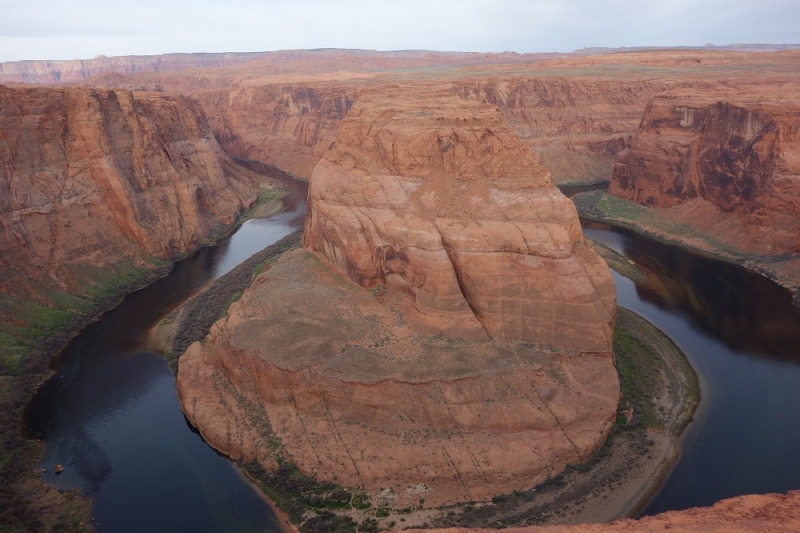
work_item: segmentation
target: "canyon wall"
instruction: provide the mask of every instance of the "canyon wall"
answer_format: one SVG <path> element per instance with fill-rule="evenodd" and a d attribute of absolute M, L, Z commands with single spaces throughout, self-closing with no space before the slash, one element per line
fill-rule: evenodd
<path fill-rule="evenodd" d="M 331 48 L 312 50 L 286 50 L 266 52 L 231 53 L 181 53 L 146 56 L 122 56 L 108 57 L 101 55 L 91 59 L 61 60 L 27 60 L 0 63 L 0 83 L 33 83 L 50 84 L 78 82 L 106 73 L 132 74 L 175 71 L 189 69 L 201 69 L 233 67 L 244 64 L 259 63 L 263 65 L 280 65 L 299 61 L 316 63 L 316 73 L 341 68 L 341 63 L 377 70 L 417 66 L 421 63 L 427 65 L 465 65 L 502 63 L 512 61 L 534 61 L 549 57 L 557 57 L 564 54 L 518 54 L 510 52 L 500 53 L 440 52 L 424 50 L 413 50 L 380 52 L 372 50 L 344 49 Z"/>
<path fill-rule="evenodd" d="M 541 76 L 543 77 L 477 78 L 455 83 L 452 91 L 462 97 L 492 104 L 502 110 L 508 123 L 531 149 L 538 160 L 551 174 L 554 182 L 558 184 L 607 181 L 617 157 L 640 122 L 642 110 L 653 96 L 667 92 L 676 84 L 666 81 L 612 80 Z"/>
<path fill-rule="evenodd" d="M 167 54 L 151 56 L 120 56 L 108 57 L 100 55 L 92 59 L 68 60 L 31 60 L 0 63 L 0 83 L 28 83 L 51 84 L 76 82 L 108 72 L 127 74 L 170 71 L 191 68 L 225 67 L 261 59 L 268 54 L 262 53 L 230 53 L 208 54 L 199 53 L 195 54 Z"/>
<path fill-rule="evenodd" d="M 257 199 L 260 177 L 234 164 L 216 142 L 200 105 L 188 97 L 117 90 L 26 88 L 14 89 L 0 86 L 0 257 L 4 315 L 13 322 L 14 309 L 30 299 L 46 307 L 54 305 L 44 287 L 76 295 L 90 295 L 108 281 L 108 270 L 124 263 L 128 270 L 151 268 L 152 259 L 169 260 L 197 246 L 214 231 L 234 222 L 238 214 Z"/>
<path fill-rule="evenodd" d="M 655 99 L 645 110 L 641 125 L 615 164 L 609 193 L 647 206 L 656 207 L 726 242 L 763 254 L 773 255 L 800 252 L 800 109 L 793 103 L 726 102 L 697 98 L 662 98 Z"/>
<path fill-rule="evenodd" d="M 256 160 L 273 164 L 301 178 L 308 179 L 314 166 L 333 142 L 338 124 L 349 111 L 360 91 L 351 87 L 310 83 L 306 84 L 272 84 L 240 87 L 228 90 L 195 93 L 208 115 L 215 136 L 228 154 L 233 157 Z"/>
<path fill-rule="evenodd" d="M 548 170 L 556 184 L 608 181 L 617 156 L 640 122 L 642 110 L 653 96 L 668 91 L 669 84 L 654 82 L 632 82 L 586 81 L 563 78 L 491 78 L 487 79 L 469 79 L 451 84 L 420 83 L 410 91 L 450 90 L 462 98 L 490 104 L 501 110 L 508 124 Z M 233 156 L 269 162 L 305 179 L 332 143 L 339 123 L 366 88 L 350 83 L 323 83 L 310 81 L 305 83 L 250 85 L 233 89 L 192 93 L 203 103 L 220 144 Z M 373 87 L 369 92 L 393 91 L 395 86 Z"/>

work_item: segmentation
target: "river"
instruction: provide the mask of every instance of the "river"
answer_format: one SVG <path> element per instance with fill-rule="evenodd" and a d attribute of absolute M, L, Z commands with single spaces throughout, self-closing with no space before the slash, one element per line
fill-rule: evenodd
<path fill-rule="evenodd" d="M 792 304 L 790 293 L 772 282 L 738 266 L 710 259 L 643 237 L 632 232 L 584 222 L 585 235 L 610 247 L 633 261 L 657 280 L 654 289 L 646 290 L 614 272 L 619 305 L 640 314 L 667 334 L 684 352 L 700 378 L 702 399 L 694 420 L 681 438 L 681 457 L 671 474 L 643 514 L 650 514 L 712 504 L 721 499 L 743 494 L 781 492 L 800 488 L 800 341 L 800 310 Z"/>
<path fill-rule="evenodd" d="M 279 531 L 279 524 L 271 508 L 227 460 L 216 454 L 186 422 L 177 399 L 173 375 L 162 356 L 144 349 L 147 332 L 166 314 L 239 263 L 302 225 L 307 185 L 262 165 L 251 163 L 250 168 L 276 176 L 292 190 L 284 211 L 271 219 L 247 221 L 234 235 L 179 262 L 168 277 L 128 296 L 121 304 L 81 332 L 52 363 L 55 373 L 34 395 L 24 418 L 29 434 L 45 441 L 44 478 L 52 487 L 81 489 L 95 499 L 92 516 L 99 531 Z M 620 252 L 650 273 L 658 290 L 645 289 L 614 273 L 620 305 L 639 313 L 664 331 L 683 349 L 700 376 L 703 398 L 696 416 L 683 437 L 681 459 L 645 513 L 703 505 L 737 494 L 783 491 L 800 488 L 800 456 L 796 451 L 800 436 L 800 313 L 784 289 L 739 267 L 714 261 L 621 230 L 586 224 L 586 235 Z M 54 464 L 62 464 L 66 470 L 57 477 L 52 471 Z"/>
<path fill-rule="evenodd" d="M 147 332 L 167 313 L 246 259 L 303 225 L 307 184 L 265 166 L 250 162 L 251 169 L 271 175 L 286 184 L 292 194 L 284 200 L 284 210 L 273 218 L 247 220 L 233 235 L 214 246 L 204 248 L 176 264 L 168 276 L 126 297 L 123 303 L 83 330 L 52 363 L 55 373 L 34 395 L 24 417 L 29 435 L 43 440 L 47 447 L 41 466 L 47 470 L 42 479 L 58 489 L 80 488 L 94 499 L 92 516 L 98 531 L 120 532 L 165 531 L 281 531 L 271 507 L 227 459 L 214 452 L 190 426 L 181 411 L 175 388 L 175 379 L 163 356 L 146 350 Z M 52 473 L 56 463 L 65 466 L 60 476 Z"/>

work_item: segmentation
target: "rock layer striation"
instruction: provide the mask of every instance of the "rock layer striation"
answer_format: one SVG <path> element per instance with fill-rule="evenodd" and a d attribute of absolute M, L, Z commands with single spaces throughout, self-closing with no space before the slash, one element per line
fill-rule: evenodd
<path fill-rule="evenodd" d="M 407 293 L 409 302 L 405 317 L 422 333 L 476 340 L 490 337 L 546 344 L 564 349 L 610 352 L 615 306 L 614 286 L 607 266 L 584 241 L 574 205 L 556 189 L 529 150 L 505 124 L 502 115 L 492 106 L 443 95 L 409 99 L 364 96 L 340 125 L 335 144 L 316 166 L 311 178 L 305 236 L 305 246 L 338 271 L 365 288 L 387 285 Z"/>
<path fill-rule="evenodd" d="M 197 246 L 215 230 L 233 222 L 245 206 L 256 201 L 259 177 L 235 164 L 218 146 L 199 103 L 186 97 L 115 90 L 12 88 L 0 86 L 0 266 L 3 283 L 1 290 L 17 297 L 38 299 L 43 306 L 53 305 L 34 285 L 49 285 L 67 293 L 85 295 L 106 278 L 103 269 L 124 262 L 146 268 L 150 257 L 167 261 Z"/>
<path fill-rule="evenodd" d="M 656 98 L 647 108 L 638 131 L 632 138 L 615 165 L 609 193 L 647 206 L 663 208 L 665 212 L 724 242 L 765 256 L 800 252 L 800 108 L 793 104 L 736 103 L 686 98 Z"/>
<path fill-rule="evenodd" d="M 194 343 L 180 359 L 177 386 L 185 414 L 213 446 L 230 456 L 274 468 L 280 459 L 290 460 L 306 474 L 366 490 L 390 507 L 430 506 L 486 499 L 501 493 L 529 489 L 572 464 L 584 462 L 600 447 L 614 423 L 619 396 L 619 384 L 611 352 L 611 331 L 616 313 L 614 285 L 607 266 L 584 242 L 574 206 L 550 182 L 549 177 L 492 106 L 468 101 L 443 91 L 408 98 L 402 94 L 362 96 L 339 126 L 335 143 L 316 166 L 311 177 L 305 235 L 306 250 L 293 251 L 271 265 L 213 327 L 203 343 Z"/>

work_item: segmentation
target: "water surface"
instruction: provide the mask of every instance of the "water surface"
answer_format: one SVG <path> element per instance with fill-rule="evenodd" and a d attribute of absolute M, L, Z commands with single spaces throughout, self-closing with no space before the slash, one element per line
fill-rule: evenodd
<path fill-rule="evenodd" d="M 272 174 L 290 188 L 292 195 L 284 201 L 286 210 L 272 218 L 247 220 L 235 234 L 215 246 L 201 250 L 177 264 L 169 276 L 125 298 L 122 304 L 82 331 L 53 362 L 56 373 L 33 397 L 24 418 L 30 435 L 44 440 L 47 449 L 41 466 L 48 471 L 42 478 L 57 489 L 80 488 L 95 500 L 92 515 L 100 531 L 122 532 L 163 531 L 279 531 L 276 516 L 260 494 L 240 475 L 231 462 L 215 453 L 190 426 L 180 410 L 173 375 L 162 356 L 144 349 L 147 333 L 161 318 L 213 280 L 302 225 L 308 185 L 260 164 L 247 164 L 254 170 Z M 51 471 L 57 463 L 66 469 L 58 476 Z"/>
<path fill-rule="evenodd" d="M 710 259 L 659 243 L 631 232 L 585 222 L 585 235 L 620 252 L 649 273 L 655 287 L 646 289 L 615 273 L 619 305 L 637 312 L 661 329 L 684 351 L 701 379 L 702 401 L 695 418 L 682 439 L 680 460 L 659 493 L 645 510 L 645 514 L 710 505 L 721 499 L 744 494 L 783 492 L 800 488 L 800 335 L 800 310 L 792 304 L 790 293 L 768 280 L 738 266 Z"/>
<path fill-rule="evenodd" d="M 284 212 L 268 220 L 249 220 L 233 236 L 178 263 L 169 276 L 127 297 L 122 304 L 82 331 L 54 362 L 56 373 L 34 396 L 25 417 L 29 433 L 46 441 L 45 481 L 58 488 L 81 488 L 95 499 L 93 514 L 100 531 L 279 531 L 274 512 L 227 460 L 217 455 L 190 427 L 180 411 L 172 374 L 162 356 L 143 349 L 147 332 L 161 317 L 237 264 L 302 225 L 307 185 L 253 162 L 251 169 L 272 174 L 286 182 L 293 192 Z M 741 494 L 800 490 L 800 351 L 800 313 L 787 292 L 771 282 L 733 265 L 706 259 L 625 231 L 587 223 L 586 234 L 623 254 L 648 272 L 654 285 L 647 290 L 615 274 L 619 304 L 641 314 L 665 332 L 684 350 L 701 379 L 703 399 L 694 421 L 683 436 L 681 460 L 645 513 L 712 504 L 720 499 Z M 63 464 L 66 470 L 58 477 L 51 472 L 54 464 Z"/>

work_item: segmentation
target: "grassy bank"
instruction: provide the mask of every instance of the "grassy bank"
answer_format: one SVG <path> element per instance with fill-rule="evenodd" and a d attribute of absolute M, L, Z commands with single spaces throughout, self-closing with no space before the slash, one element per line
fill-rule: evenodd
<path fill-rule="evenodd" d="M 104 269 L 93 267 L 72 267 L 88 281 L 81 297 L 72 295 L 35 282 L 28 282 L 35 299 L 27 299 L 11 294 L 0 294 L 0 314 L 15 317 L 15 323 L 6 322 L 0 326 L 0 444 L 0 531 L 31 531 L 50 530 L 79 531 L 88 530 L 87 523 L 91 502 L 78 491 L 60 492 L 49 488 L 39 480 L 35 470 L 44 450 L 41 442 L 25 438 L 22 433 L 21 420 L 25 406 L 37 387 L 51 375 L 49 365 L 51 358 L 61 350 L 75 333 L 118 304 L 128 294 L 151 283 L 169 272 L 171 265 L 153 260 L 138 263 L 128 260 Z"/>
<path fill-rule="evenodd" d="M 214 323 L 226 313 L 231 304 L 240 298 L 244 290 L 250 286 L 255 278 L 268 265 L 286 251 L 300 246 L 302 239 L 302 229 L 298 229 L 275 243 L 254 255 L 217 280 L 205 290 L 191 299 L 169 314 L 154 328 L 153 341 L 156 348 L 163 351 L 171 367 L 176 370 L 178 357 L 183 354 L 191 344 L 204 338 Z"/>
<path fill-rule="evenodd" d="M 795 305 L 800 306 L 800 257 L 790 254 L 768 256 L 748 253 L 739 249 L 732 245 L 698 231 L 690 224 L 667 219 L 659 213 L 659 209 L 651 208 L 622 199 L 601 191 L 592 191 L 576 194 L 572 199 L 580 216 L 585 219 L 631 230 L 660 242 L 676 246 L 707 257 L 735 264 L 762 275 L 789 290 L 794 296 Z"/>

